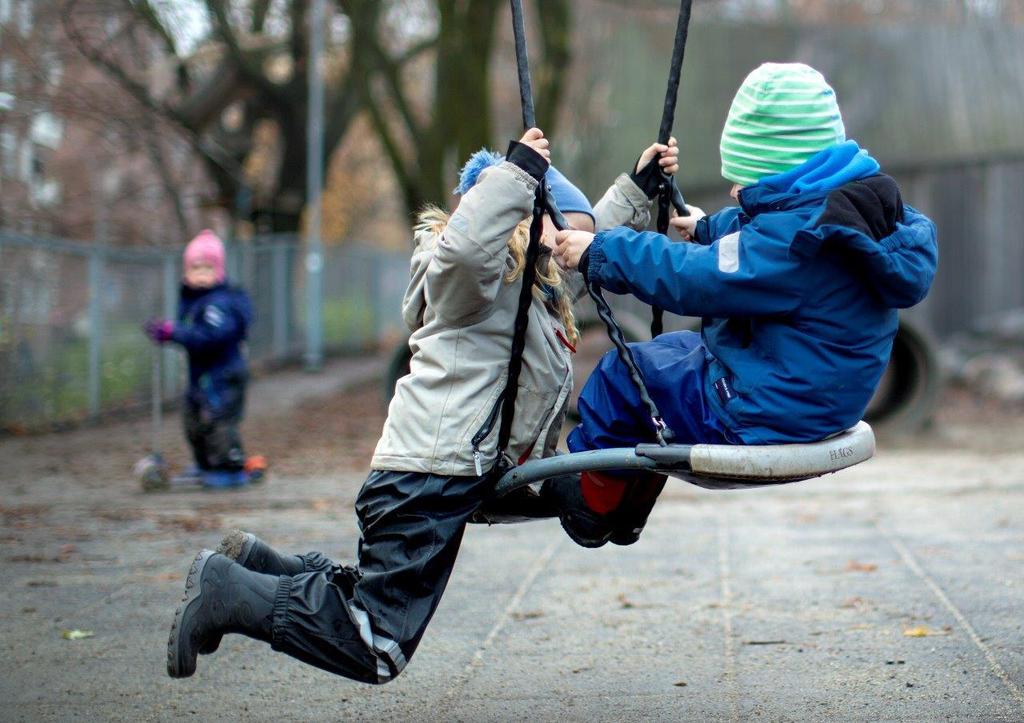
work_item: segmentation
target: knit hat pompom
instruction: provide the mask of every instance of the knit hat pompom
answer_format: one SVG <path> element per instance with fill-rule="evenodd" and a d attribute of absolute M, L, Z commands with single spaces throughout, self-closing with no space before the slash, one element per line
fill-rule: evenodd
<path fill-rule="evenodd" d="M 559 171 L 553 166 L 549 166 L 545 174 L 545 178 L 549 191 L 560 211 L 584 213 L 594 219 L 594 212 L 586 196 Z M 506 159 L 503 155 L 488 149 L 481 149 L 473 154 L 460 171 L 459 183 L 453 193 L 463 195 L 471 189 L 478 181 L 481 173 L 488 168 L 502 163 Z"/>
<path fill-rule="evenodd" d="M 834 90 L 817 70 L 800 63 L 764 63 L 749 74 L 741 85 L 732 103 L 722 134 L 720 148 L 723 178 L 743 186 L 753 185 L 765 177 L 781 173 L 802 164 L 821 151 L 846 141 L 845 129 Z"/>
<path fill-rule="evenodd" d="M 225 250 L 222 242 L 212 230 L 205 229 L 190 241 L 183 254 L 183 264 L 186 270 L 193 264 L 208 262 L 214 269 L 217 283 L 223 282 L 225 275 Z"/>
<path fill-rule="evenodd" d="M 481 173 L 488 168 L 503 163 L 504 156 L 492 150 L 483 148 L 472 154 L 460 171 L 458 185 L 453 192 L 462 195 L 472 188 L 477 182 Z"/>

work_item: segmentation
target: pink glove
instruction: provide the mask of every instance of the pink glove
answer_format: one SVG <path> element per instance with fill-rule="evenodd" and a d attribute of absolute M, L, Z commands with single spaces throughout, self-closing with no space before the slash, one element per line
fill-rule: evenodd
<path fill-rule="evenodd" d="M 144 326 L 145 333 L 155 342 L 161 344 L 165 343 L 171 340 L 174 330 L 174 326 L 172 322 L 165 320 L 149 320 Z"/>

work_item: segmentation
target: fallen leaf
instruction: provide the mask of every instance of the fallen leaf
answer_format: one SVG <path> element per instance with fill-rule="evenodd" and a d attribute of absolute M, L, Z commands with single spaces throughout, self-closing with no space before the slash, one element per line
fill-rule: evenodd
<path fill-rule="evenodd" d="M 924 626 L 916 626 L 918 627 L 907 628 L 903 630 L 903 635 L 907 637 L 926 637 L 931 636 L 946 635 L 950 634 L 951 629 L 945 629 L 941 631 L 932 630 Z"/>
<path fill-rule="evenodd" d="M 864 563 L 852 560 L 850 560 L 845 567 L 845 571 L 850 572 L 873 572 L 877 570 L 878 565 L 873 563 Z"/>
<path fill-rule="evenodd" d="M 685 681 L 679 681 L 673 684 L 676 687 L 685 687 L 689 684 Z"/>
<path fill-rule="evenodd" d="M 617 598 L 620 604 L 622 609 L 630 609 L 635 607 L 635 604 L 627 598 L 625 593 L 620 593 Z"/>
<path fill-rule="evenodd" d="M 70 640 L 77 640 L 94 637 L 96 633 L 86 630 L 72 629 L 74 630 L 66 630 L 62 631 L 61 636 L 63 639 Z"/>
<path fill-rule="evenodd" d="M 543 611 L 535 610 L 533 611 L 525 611 L 512 613 L 511 617 L 515 620 L 519 621 L 543 617 L 544 613 Z"/>

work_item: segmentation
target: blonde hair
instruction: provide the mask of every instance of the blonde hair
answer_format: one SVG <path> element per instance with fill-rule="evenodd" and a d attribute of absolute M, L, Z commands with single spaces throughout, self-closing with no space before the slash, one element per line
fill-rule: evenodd
<path fill-rule="evenodd" d="M 561 269 L 547 255 L 545 264 L 538 260 L 533 291 L 534 297 L 549 304 L 558 315 L 571 344 L 577 344 L 579 337 L 571 296 L 565 292 Z M 525 269 L 527 248 L 529 244 L 530 219 L 528 217 L 516 227 L 508 240 L 507 245 L 512 263 L 512 268 L 505 274 L 505 282 L 510 285 L 521 277 Z M 430 205 L 424 208 L 419 215 L 414 229 L 415 233 L 428 233 L 439 236 L 447 225 L 450 214 L 438 207 Z M 546 293 L 542 287 L 550 288 L 550 294 Z"/>

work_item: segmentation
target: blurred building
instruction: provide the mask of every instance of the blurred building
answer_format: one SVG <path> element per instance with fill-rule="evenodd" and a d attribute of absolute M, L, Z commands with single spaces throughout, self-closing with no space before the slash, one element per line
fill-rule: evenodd
<path fill-rule="evenodd" d="M 79 52 L 61 15 L 62 5 L 58 0 L 0 0 L 0 228 L 28 234 L 54 235 L 88 241 L 103 235 L 103 242 L 134 245 L 177 244 L 200 224 L 206 186 L 202 182 L 187 140 L 167 130 L 155 113 L 138 103 L 96 65 L 87 61 Z M 77 5 L 96 5 L 92 15 L 105 33 L 120 40 L 103 49 L 112 55 L 129 54 L 138 66 L 146 69 L 146 83 L 162 83 L 161 55 L 153 40 L 141 33 L 119 32 L 123 17 L 90 0 L 84 0 Z"/>
<path fill-rule="evenodd" d="M 65 125 L 53 111 L 53 91 L 59 87 L 63 73 L 63 64 L 48 42 L 47 33 L 36 24 L 34 0 L 0 0 L 0 47 L 7 50 L 0 59 L 0 215 L 4 225 L 26 233 L 50 231 L 46 220 L 62 198 L 62 184 L 53 172 L 52 158 L 64 141 Z M 36 58 L 29 64 L 21 53 L 8 51 L 15 46 L 32 48 Z"/>

